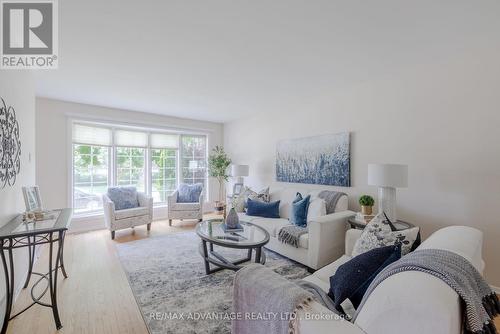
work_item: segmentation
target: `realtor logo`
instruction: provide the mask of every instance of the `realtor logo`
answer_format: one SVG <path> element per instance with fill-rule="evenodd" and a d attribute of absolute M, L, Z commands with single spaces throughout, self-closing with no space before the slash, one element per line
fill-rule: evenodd
<path fill-rule="evenodd" d="M 2 69 L 46 69 L 57 68 L 58 63 L 57 54 L 58 49 L 57 28 L 57 4 L 56 0 L 25 1 L 1 0 L 1 47 L 1 60 L 0 64 Z"/>

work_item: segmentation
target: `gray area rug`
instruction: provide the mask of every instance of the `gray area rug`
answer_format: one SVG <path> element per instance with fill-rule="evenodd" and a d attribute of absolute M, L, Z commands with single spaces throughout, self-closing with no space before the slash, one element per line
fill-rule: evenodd
<path fill-rule="evenodd" d="M 164 333 L 173 333 L 177 334 L 192 333 L 230 333 L 230 318 L 234 272 L 226 269 L 210 275 L 205 274 L 203 261 L 198 251 L 199 237 L 193 232 L 185 232 L 139 240 L 116 245 L 119 257 L 127 276 L 134 295 L 151 334 Z M 281 275 L 291 280 L 298 280 L 308 275 L 306 267 L 265 249 L 267 259 L 265 265 Z M 221 253 L 229 259 L 236 259 L 245 257 L 246 251 L 222 248 L 215 246 L 215 250 Z"/>

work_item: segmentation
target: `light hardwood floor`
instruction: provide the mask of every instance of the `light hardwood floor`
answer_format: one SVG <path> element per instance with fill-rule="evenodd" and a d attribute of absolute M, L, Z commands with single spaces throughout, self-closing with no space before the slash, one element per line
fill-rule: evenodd
<path fill-rule="evenodd" d="M 174 221 L 174 226 L 170 227 L 167 221 L 158 221 L 153 223 L 151 232 L 147 232 L 146 225 L 121 231 L 117 231 L 115 241 L 111 241 L 109 231 L 103 230 L 77 234 L 67 234 L 65 244 L 65 263 L 68 274 L 68 279 L 58 279 L 58 304 L 63 327 L 60 331 L 56 331 L 53 320 L 51 309 L 36 305 L 9 323 L 8 334 L 38 333 L 36 334 L 55 333 L 66 334 L 70 333 L 123 334 L 127 333 L 140 334 L 148 332 L 136 303 L 125 274 L 122 269 L 116 253 L 114 243 L 118 243 L 171 233 L 192 230 L 197 222 L 182 222 Z M 14 313 L 21 309 L 31 301 L 29 293 L 34 280 L 32 276 L 30 287 L 22 291 L 14 306 Z M 48 252 L 45 248 L 35 266 L 35 271 L 47 272 Z"/>
<path fill-rule="evenodd" d="M 68 279 L 60 279 L 58 283 L 58 302 L 63 328 L 59 331 L 55 330 L 52 314 L 49 308 L 35 306 L 9 323 L 8 334 L 38 333 L 36 334 L 54 333 L 67 334 L 71 333 L 120 334 L 132 333 L 137 334 L 148 333 L 145 325 L 125 275 L 118 260 L 114 244 L 171 233 L 193 230 L 196 222 L 174 222 L 174 226 L 170 227 L 166 221 L 153 222 L 152 230 L 148 233 L 145 226 L 117 232 L 115 241 L 110 240 L 109 232 L 104 230 L 77 234 L 67 234 L 65 248 L 65 262 L 69 277 Z M 30 288 L 22 291 L 16 303 L 14 312 L 20 309 L 31 300 L 29 294 Z M 43 250 L 40 258 L 35 266 L 35 270 L 45 272 L 47 264 L 48 252 Z M 495 321 L 498 328 L 500 328 L 500 316 Z"/>

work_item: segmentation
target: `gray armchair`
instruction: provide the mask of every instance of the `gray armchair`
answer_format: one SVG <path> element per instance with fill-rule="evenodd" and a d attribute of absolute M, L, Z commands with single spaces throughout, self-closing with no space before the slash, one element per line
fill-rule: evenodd
<path fill-rule="evenodd" d="M 120 210 L 115 210 L 115 203 L 105 194 L 102 196 L 103 200 L 104 217 L 106 226 L 111 232 L 111 238 L 114 239 L 115 235 L 115 231 L 141 225 L 147 225 L 147 230 L 150 231 L 153 214 L 153 198 L 146 195 L 146 194 L 138 192 L 137 197 L 139 203 L 139 207 Z"/>
<path fill-rule="evenodd" d="M 169 225 L 172 226 L 172 219 L 196 219 L 201 221 L 203 216 L 203 194 L 201 193 L 197 202 L 189 203 L 177 203 L 178 191 L 175 191 L 172 195 L 168 196 L 168 213 Z"/>

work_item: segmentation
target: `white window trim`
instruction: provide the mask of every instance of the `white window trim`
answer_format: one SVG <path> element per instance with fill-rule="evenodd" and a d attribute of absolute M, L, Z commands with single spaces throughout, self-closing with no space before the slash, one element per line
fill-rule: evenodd
<path fill-rule="evenodd" d="M 145 175 L 145 192 L 150 195 L 152 191 L 152 172 L 150 167 L 151 142 L 151 134 L 156 133 L 174 134 L 178 135 L 179 142 L 176 151 L 176 158 L 178 163 L 176 164 L 177 180 L 176 185 L 179 186 L 182 174 L 181 159 L 181 153 L 182 135 L 205 136 L 206 144 L 206 157 L 208 161 L 209 144 L 211 139 L 211 132 L 207 130 L 196 130 L 180 128 L 160 127 L 147 126 L 143 124 L 119 123 L 109 121 L 93 120 L 86 118 L 75 117 L 67 113 L 67 149 L 68 157 L 67 166 L 68 174 L 67 199 L 68 207 L 73 207 L 74 201 L 74 179 L 73 162 L 74 158 L 73 141 L 73 124 L 77 123 L 92 126 L 108 128 L 112 131 L 111 138 L 111 144 L 108 151 L 108 186 L 116 185 L 115 161 L 116 155 L 116 147 L 114 141 L 114 133 L 115 129 L 145 132 L 148 137 L 148 143 L 145 154 L 145 166 L 146 170 Z M 73 213 L 76 218 L 84 217 L 103 216 L 102 209 Z M 205 201 L 208 201 L 210 192 L 210 179 L 207 172 L 206 179 L 206 187 L 205 191 L 206 195 Z M 155 202 L 153 208 L 163 208 L 167 206 L 167 202 Z"/>

